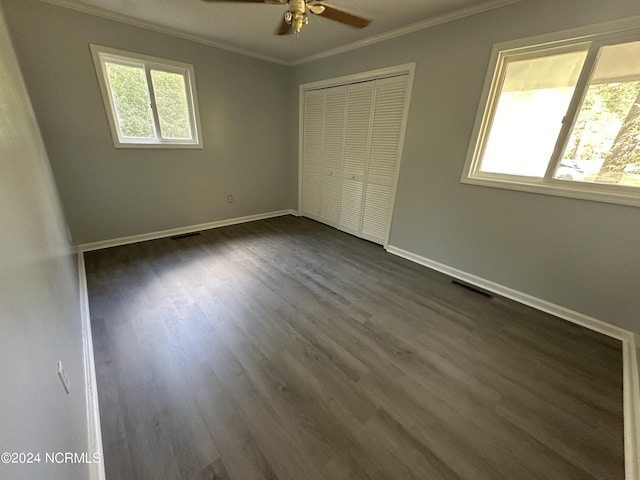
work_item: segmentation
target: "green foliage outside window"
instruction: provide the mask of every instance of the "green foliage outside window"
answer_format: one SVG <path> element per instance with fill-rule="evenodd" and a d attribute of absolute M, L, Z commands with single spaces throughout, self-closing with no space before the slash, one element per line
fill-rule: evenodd
<path fill-rule="evenodd" d="M 123 137 L 134 138 L 155 138 L 154 126 L 146 77 L 142 67 L 131 66 L 114 63 L 106 63 L 107 72 L 117 115 L 120 132 Z M 150 70 L 155 101 L 162 138 L 169 139 L 188 139 L 192 136 L 190 126 L 184 75 L 156 70 Z"/>
<path fill-rule="evenodd" d="M 152 70 L 151 75 L 159 119 L 162 136 L 169 139 L 187 139 L 191 137 L 191 134 L 188 115 L 188 108 L 183 75 L 161 71 Z"/>
<path fill-rule="evenodd" d="M 612 147 L 612 125 L 615 135 L 630 111 L 640 92 L 640 82 L 593 85 L 589 89 L 585 98 L 578 118 L 574 127 L 571 144 L 567 152 L 567 158 L 581 158 L 587 160 L 593 160 L 604 157 Z M 637 152 L 638 159 L 640 161 L 640 152 Z"/>
<path fill-rule="evenodd" d="M 136 67 L 113 63 L 105 63 L 110 87 L 113 97 L 121 135 L 125 137 L 142 138 L 155 138 L 152 115 L 144 70 L 140 67 Z"/>
<path fill-rule="evenodd" d="M 625 82 L 593 85 L 589 87 L 573 131 L 565 158 L 587 160 L 603 160 L 598 176 L 598 181 L 606 183 L 618 183 L 628 166 L 640 166 L 640 82 Z"/>

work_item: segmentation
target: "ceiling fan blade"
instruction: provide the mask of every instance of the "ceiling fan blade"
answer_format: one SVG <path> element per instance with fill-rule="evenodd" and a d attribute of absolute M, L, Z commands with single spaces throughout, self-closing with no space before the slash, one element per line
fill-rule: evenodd
<path fill-rule="evenodd" d="M 290 24 L 287 23 L 284 17 L 283 17 L 279 26 L 276 32 L 276 35 L 285 35 L 290 34 L 294 31 L 293 30 Z"/>
<path fill-rule="evenodd" d="M 322 3 L 315 3 L 312 5 L 316 6 L 320 5 L 324 7 L 324 9 L 321 13 L 317 13 L 317 15 L 357 28 L 363 28 L 371 23 L 371 19 L 359 15 Z M 313 10 L 309 10 L 313 13 Z"/>

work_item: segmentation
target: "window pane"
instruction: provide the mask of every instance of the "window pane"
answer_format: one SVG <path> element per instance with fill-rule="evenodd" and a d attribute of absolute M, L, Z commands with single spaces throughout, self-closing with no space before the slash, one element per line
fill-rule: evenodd
<path fill-rule="evenodd" d="M 143 68 L 107 62 L 105 64 L 111 92 L 115 106 L 120 136 L 126 138 L 155 138 L 153 121 L 145 75 Z"/>
<path fill-rule="evenodd" d="M 504 74 L 504 80 L 497 104 L 494 108 L 493 118 L 482 157 L 479 170 L 485 172 L 535 177 L 542 178 L 545 173 L 570 102 L 587 53 L 586 51 L 548 55 L 532 59 L 507 61 Z"/>
<path fill-rule="evenodd" d="M 640 42 L 602 47 L 585 97 L 575 123 L 562 159 L 553 176 L 558 179 L 594 183 L 623 185 L 640 187 Z"/>
<path fill-rule="evenodd" d="M 185 85 L 185 77 L 181 74 L 171 73 L 163 71 L 151 70 L 151 75 L 162 137 L 166 139 L 192 139 L 189 117 L 189 113 Z"/>

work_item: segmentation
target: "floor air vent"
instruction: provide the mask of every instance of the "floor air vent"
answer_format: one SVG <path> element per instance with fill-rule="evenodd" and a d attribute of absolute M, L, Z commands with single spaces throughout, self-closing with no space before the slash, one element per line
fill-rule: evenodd
<path fill-rule="evenodd" d="M 169 238 L 173 240 L 185 238 L 195 236 L 199 236 L 200 234 L 200 232 L 191 232 L 193 233 L 188 233 L 172 236 Z"/>
<path fill-rule="evenodd" d="M 491 299 L 495 296 L 490 293 L 477 288 L 473 286 L 453 279 L 451 283 L 475 293 L 485 297 L 489 299 Z"/>

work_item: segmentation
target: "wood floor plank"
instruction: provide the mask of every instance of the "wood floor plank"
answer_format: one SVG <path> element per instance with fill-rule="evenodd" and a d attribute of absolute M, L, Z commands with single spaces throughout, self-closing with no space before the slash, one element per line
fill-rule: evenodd
<path fill-rule="evenodd" d="M 623 480 L 622 355 L 620 342 L 500 297 L 489 299 L 452 284 L 449 277 L 388 254 L 378 246 L 312 221 L 289 216 L 210 230 L 194 236 L 145 242 L 85 254 L 106 466 L 107 480 L 344 480 L 349 479 L 518 480 L 522 479 Z"/>

